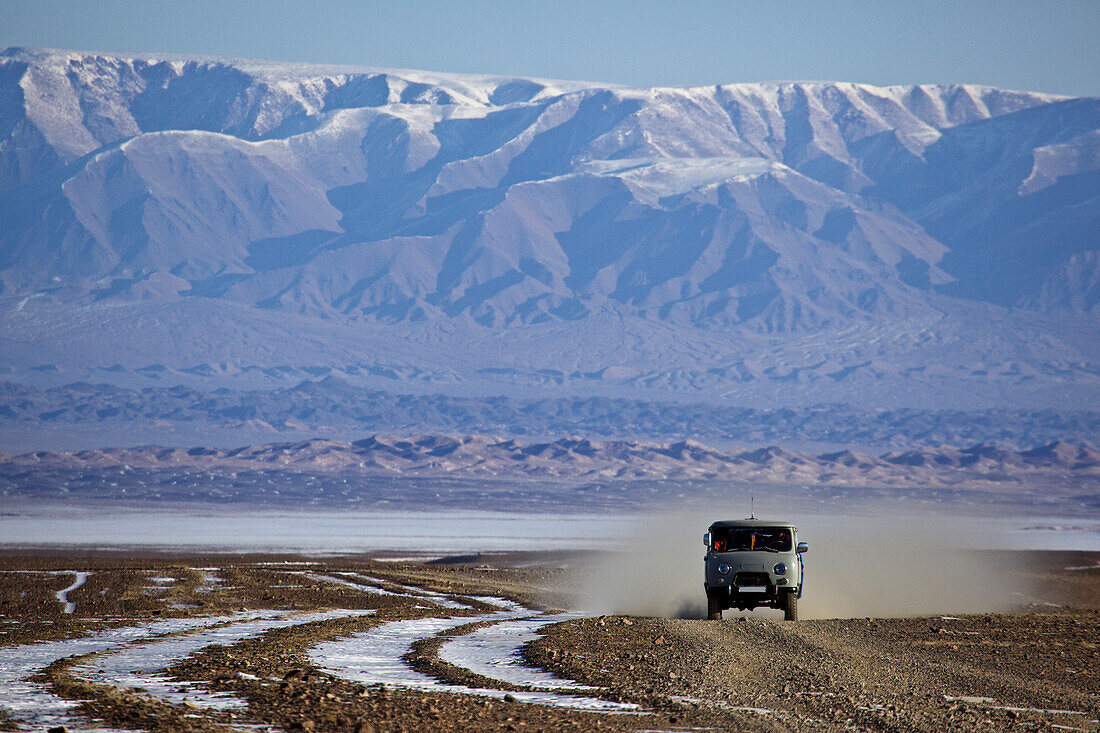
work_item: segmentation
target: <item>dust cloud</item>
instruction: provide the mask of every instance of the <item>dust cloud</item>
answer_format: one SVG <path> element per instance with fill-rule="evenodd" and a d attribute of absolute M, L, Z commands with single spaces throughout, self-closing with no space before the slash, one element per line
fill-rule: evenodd
<path fill-rule="evenodd" d="M 1006 553 L 993 553 L 982 550 L 995 544 L 964 519 L 885 514 L 881 516 L 793 518 L 799 528 L 799 540 L 809 542 L 800 617 L 808 618 L 893 617 L 1006 611 L 1032 600 L 1024 568 L 1013 566 Z M 701 619 L 705 614 L 702 535 L 713 520 L 739 517 L 681 513 L 645 517 L 624 537 L 619 548 L 596 563 L 584 579 L 577 610 L 595 614 L 624 614 Z M 760 608 L 753 614 L 781 618 L 782 612 Z M 735 609 L 725 611 L 726 618 L 739 614 Z"/>

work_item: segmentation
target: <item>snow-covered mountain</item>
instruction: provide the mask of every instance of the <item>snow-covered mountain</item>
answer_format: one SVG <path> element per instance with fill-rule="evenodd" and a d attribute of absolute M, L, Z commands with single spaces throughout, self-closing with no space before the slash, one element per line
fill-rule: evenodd
<path fill-rule="evenodd" d="M 639 89 L 587 83 L 206 59 L 113 57 L 75 52 L 9 49 L 0 56 L 0 326 L 7 371 L 18 381 L 62 371 L 64 379 L 111 376 L 153 366 L 172 371 L 318 368 L 346 375 L 419 374 L 427 386 L 482 392 L 550 386 L 657 392 L 686 389 L 748 402 L 773 400 L 970 405 L 1029 403 L 1095 408 L 1100 404 L 1100 101 L 958 85 L 882 87 L 843 83 L 780 83 Z"/>

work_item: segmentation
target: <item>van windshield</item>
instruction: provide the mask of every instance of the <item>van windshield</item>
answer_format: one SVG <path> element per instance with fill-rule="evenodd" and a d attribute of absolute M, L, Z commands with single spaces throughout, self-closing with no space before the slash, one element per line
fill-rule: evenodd
<path fill-rule="evenodd" d="M 785 527 L 756 527 L 752 528 L 720 528 L 713 531 L 713 547 L 716 552 L 737 551 L 754 551 L 789 552 L 792 548 L 792 534 L 790 529 Z"/>

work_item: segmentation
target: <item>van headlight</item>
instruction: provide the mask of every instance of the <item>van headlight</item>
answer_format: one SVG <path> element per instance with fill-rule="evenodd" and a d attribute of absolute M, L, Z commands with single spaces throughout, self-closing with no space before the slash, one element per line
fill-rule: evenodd
<path fill-rule="evenodd" d="M 727 564 L 724 563 L 717 566 L 717 570 L 719 573 L 724 575 L 730 573 L 731 567 Z"/>
<path fill-rule="evenodd" d="M 774 574 L 779 575 L 785 575 L 787 568 L 784 563 L 778 563 L 773 567 Z"/>

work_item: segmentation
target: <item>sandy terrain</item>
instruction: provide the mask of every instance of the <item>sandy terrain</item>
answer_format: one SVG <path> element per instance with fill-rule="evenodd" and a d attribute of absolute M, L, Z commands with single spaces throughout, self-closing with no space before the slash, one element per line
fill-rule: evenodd
<path fill-rule="evenodd" d="M 430 564 L 363 559 L 218 555 L 214 556 L 10 554 L 0 557 L 0 730 L 78 729 L 360 731 L 440 730 L 787 731 L 1100 730 L 1100 553 L 1030 553 L 1038 602 L 1010 614 L 788 622 L 729 614 L 724 622 L 618 616 L 583 617 L 555 615 L 568 606 L 578 571 L 560 570 L 554 557 L 493 556 Z"/>

